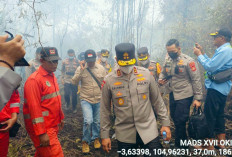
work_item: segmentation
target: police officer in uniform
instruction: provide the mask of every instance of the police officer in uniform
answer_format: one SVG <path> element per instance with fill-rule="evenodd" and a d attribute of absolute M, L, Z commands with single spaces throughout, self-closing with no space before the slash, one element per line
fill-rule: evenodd
<path fill-rule="evenodd" d="M 105 49 L 102 49 L 99 57 L 97 63 L 102 65 L 106 70 L 107 74 L 112 71 L 111 65 L 108 63 L 109 53 L 109 51 Z"/>
<path fill-rule="evenodd" d="M 141 66 L 148 69 L 153 76 L 154 76 L 155 80 L 158 80 L 159 77 L 159 73 L 160 75 L 162 69 L 161 68 L 160 64 L 158 62 L 152 61 L 148 58 L 150 58 L 150 55 L 149 55 L 147 47 L 143 47 L 139 48 L 137 52 L 138 58 L 138 66 Z"/>
<path fill-rule="evenodd" d="M 74 75 L 76 70 L 79 65 L 79 64 L 75 56 L 75 53 L 73 49 L 69 49 L 67 53 L 68 53 L 68 58 L 65 59 L 62 64 L 62 69 L 61 80 L 63 85 L 64 83 L 64 90 L 65 96 L 64 94 L 66 104 L 66 108 L 69 109 L 70 107 L 70 94 L 72 98 L 72 108 L 74 113 L 78 112 L 77 111 L 76 109 L 77 101 L 77 86 L 72 84 L 71 80 Z"/>
<path fill-rule="evenodd" d="M 42 48 L 40 47 L 39 46 L 36 50 L 36 52 L 35 56 L 36 54 L 35 58 L 29 61 L 30 66 L 25 68 L 26 78 L 26 79 L 33 73 L 37 70 L 38 70 L 39 66 L 41 65 L 40 58 L 40 52 Z"/>
<path fill-rule="evenodd" d="M 159 136 L 155 114 L 160 118 L 162 126 L 161 132 L 165 131 L 167 134 L 166 140 L 170 140 L 171 136 L 170 127 L 170 122 L 166 108 L 160 94 L 155 80 L 148 70 L 142 67 L 135 66 L 136 61 L 135 56 L 135 48 L 133 44 L 129 43 L 122 43 L 115 46 L 118 66 L 119 67 L 107 75 L 104 80 L 102 86 L 102 94 L 100 114 L 102 146 L 105 151 L 109 152 L 111 149 L 111 141 L 109 136 L 110 128 L 111 101 L 113 102 L 116 116 L 115 127 L 116 137 L 118 141 L 118 151 L 133 149 L 140 148 L 148 149 L 153 157 L 153 149 L 157 149 L 162 147 L 159 142 L 158 134 Z M 124 154 L 119 153 L 119 157 Z"/>
<path fill-rule="evenodd" d="M 190 57 L 182 53 L 179 44 L 178 40 L 174 39 L 171 39 L 167 42 L 166 47 L 168 54 L 166 58 L 164 66 L 159 78 L 159 84 L 164 85 L 169 79 L 170 85 L 172 91 L 169 96 L 170 107 L 171 117 L 173 119 L 175 126 L 175 143 L 176 147 L 180 147 L 180 140 L 187 140 L 186 129 L 186 122 L 188 121 L 191 103 L 192 105 L 197 107 L 201 106 L 201 100 L 203 99 L 202 86 L 201 82 L 199 69 L 197 63 Z"/>

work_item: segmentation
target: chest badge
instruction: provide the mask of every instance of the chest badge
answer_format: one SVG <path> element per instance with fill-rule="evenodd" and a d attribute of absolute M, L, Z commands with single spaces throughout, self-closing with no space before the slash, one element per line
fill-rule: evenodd
<path fill-rule="evenodd" d="M 122 94 L 119 90 L 116 95 L 117 96 L 122 96 Z"/>
<path fill-rule="evenodd" d="M 119 98 L 118 101 L 119 106 L 120 105 L 124 105 L 124 99 L 123 98 Z"/>
<path fill-rule="evenodd" d="M 49 87 L 51 87 L 51 85 L 49 81 L 46 81 L 46 85 Z"/>
<path fill-rule="evenodd" d="M 114 84 L 115 86 L 122 85 L 122 82 L 115 82 Z"/>
<path fill-rule="evenodd" d="M 144 78 L 141 78 L 137 79 L 138 82 L 143 81 L 146 79 Z"/>
<path fill-rule="evenodd" d="M 137 77 L 142 77 L 144 75 L 142 74 L 138 74 Z"/>
<path fill-rule="evenodd" d="M 183 60 L 180 60 L 178 63 L 178 65 L 183 65 L 183 63 L 184 65 Z"/>
<path fill-rule="evenodd" d="M 145 94 L 141 97 L 145 100 L 147 97 L 147 95 Z"/>

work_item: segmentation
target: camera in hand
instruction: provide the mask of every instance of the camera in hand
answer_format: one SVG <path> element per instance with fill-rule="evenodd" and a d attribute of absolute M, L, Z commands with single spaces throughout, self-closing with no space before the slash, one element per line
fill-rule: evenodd
<path fill-rule="evenodd" d="M 14 66 L 29 66 L 29 63 L 24 59 L 26 58 L 21 58 L 20 60 L 16 62 Z M 14 38 L 13 34 L 7 31 L 4 31 L 10 35 L 11 36 L 7 38 L 6 41 L 7 42 L 13 40 Z"/>

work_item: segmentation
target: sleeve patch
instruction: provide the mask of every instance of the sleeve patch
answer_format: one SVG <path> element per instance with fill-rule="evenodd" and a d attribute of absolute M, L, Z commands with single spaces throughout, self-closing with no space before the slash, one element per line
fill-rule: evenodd
<path fill-rule="evenodd" d="M 101 85 L 101 90 L 103 88 L 106 82 L 104 80 Z"/>
<path fill-rule="evenodd" d="M 196 71 L 196 69 L 195 62 L 191 62 L 190 64 L 189 62 L 189 65 L 192 71 Z"/>

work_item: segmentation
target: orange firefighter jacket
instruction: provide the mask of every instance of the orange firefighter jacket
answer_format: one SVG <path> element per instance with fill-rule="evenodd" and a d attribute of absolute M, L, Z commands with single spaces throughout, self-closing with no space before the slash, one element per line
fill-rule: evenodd
<path fill-rule="evenodd" d="M 46 130 L 50 128 L 55 127 L 60 123 L 63 118 L 64 120 L 64 115 L 61 106 L 61 98 L 58 85 L 57 80 L 54 74 L 55 73 L 48 73 L 41 65 L 38 70 L 31 75 L 27 80 L 25 84 L 24 91 L 24 103 L 23 110 L 25 125 L 27 130 L 30 135 L 40 135 L 46 133 Z"/>
<path fill-rule="evenodd" d="M 8 102 L 3 108 L 0 112 L 0 122 L 3 122 L 11 118 L 11 114 L 14 113 L 19 113 L 20 102 L 20 98 L 19 93 L 16 89 L 12 94 L 10 100 Z"/>

